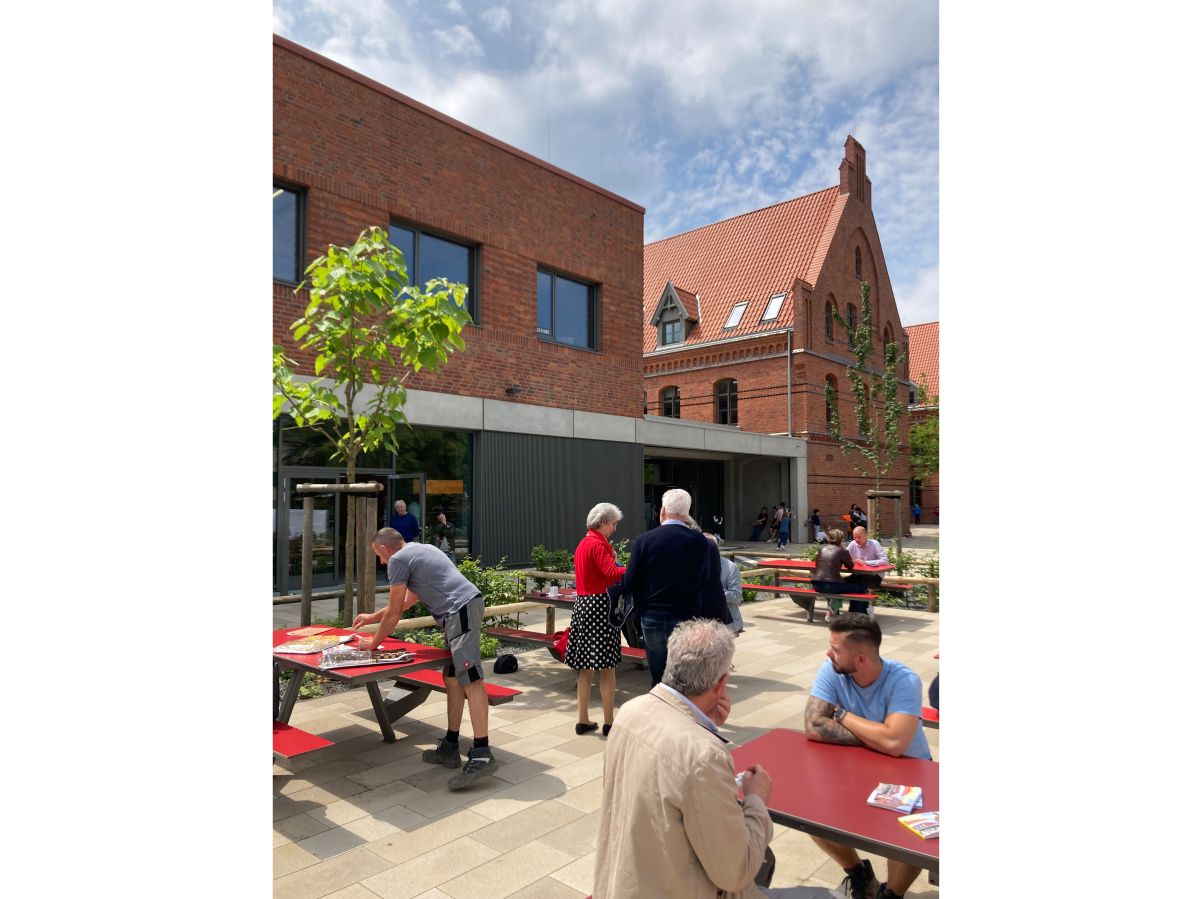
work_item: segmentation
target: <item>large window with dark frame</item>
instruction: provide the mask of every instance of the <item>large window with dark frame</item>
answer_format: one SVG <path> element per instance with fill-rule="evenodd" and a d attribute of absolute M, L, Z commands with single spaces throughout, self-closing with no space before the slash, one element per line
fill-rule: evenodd
<path fill-rule="evenodd" d="M 857 326 L 857 309 L 852 303 L 847 306 L 846 322 L 847 328 L 847 344 L 852 350 L 853 346 L 853 331 Z"/>
<path fill-rule="evenodd" d="M 276 182 L 273 186 L 273 280 L 296 285 L 302 278 L 304 192 L 300 189 Z"/>
<path fill-rule="evenodd" d="M 680 418 L 680 410 L 681 406 L 680 397 L 680 392 L 678 386 L 668 386 L 660 391 L 660 413 L 663 417 Z"/>
<path fill-rule="evenodd" d="M 826 302 L 824 313 L 824 331 L 826 339 L 829 341 L 834 341 L 834 332 L 833 328 L 834 322 L 834 307 L 832 301 L 830 300 Z"/>
<path fill-rule="evenodd" d="M 539 269 L 537 273 L 537 333 L 540 338 L 573 346 L 597 349 L 596 306 L 597 287 L 548 270 Z"/>
<path fill-rule="evenodd" d="M 464 283 L 468 288 L 466 308 L 477 323 L 479 311 L 475 277 L 477 248 L 472 246 L 424 231 L 417 226 L 392 223 L 389 228 L 389 240 L 403 253 L 410 285 L 422 287 L 431 279 L 444 277 L 452 283 Z"/>
<path fill-rule="evenodd" d="M 715 420 L 717 424 L 734 425 L 738 424 L 737 405 L 737 383 L 735 379 L 724 379 L 715 384 Z"/>

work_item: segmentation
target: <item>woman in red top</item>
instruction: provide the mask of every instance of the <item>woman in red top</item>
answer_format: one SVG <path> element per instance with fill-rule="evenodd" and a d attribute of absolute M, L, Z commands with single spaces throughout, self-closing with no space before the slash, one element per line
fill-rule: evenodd
<path fill-rule="evenodd" d="M 565 663 L 577 672 L 578 722 L 575 727 L 577 735 L 597 729 L 598 724 L 588 720 L 588 703 L 594 670 L 600 670 L 599 682 L 604 721 L 603 735 L 609 734 L 614 715 L 615 669 L 620 660 L 620 632 L 610 621 L 610 603 L 605 589 L 621 580 L 626 568 L 617 564 L 615 552 L 608 540 L 622 517 L 621 510 L 611 503 L 599 503 L 592 508 L 587 517 L 588 532 L 576 548 L 574 559 L 577 596 L 571 618 Z"/>

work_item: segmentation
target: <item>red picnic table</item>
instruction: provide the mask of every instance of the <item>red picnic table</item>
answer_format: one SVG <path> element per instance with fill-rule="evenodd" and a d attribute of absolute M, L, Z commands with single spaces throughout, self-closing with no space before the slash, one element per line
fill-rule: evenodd
<path fill-rule="evenodd" d="M 772 820 L 778 824 L 929 870 L 934 879 L 939 872 L 939 839 L 924 840 L 898 822 L 899 813 L 868 805 L 866 799 L 881 782 L 920 787 L 923 791 L 923 811 L 939 811 L 939 768 L 935 761 L 906 757 L 894 757 L 865 748 L 810 741 L 803 732 L 787 729 L 774 729 L 731 751 L 737 772 L 757 763 L 766 769 L 773 783 L 768 809 Z"/>
<path fill-rule="evenodd" d="M 396 741 L 392 724 L 427 697 L 428 691 L 417 691 L 400 700 L 384 700 L 378 682 L 415 672 L 442 666 L 451 659 L 450 651 L 421 644 L 405 642 L 389 637 L 377 647 L 382 650 L 405 650 L 414 656 L 413 661 L 329 669 L 320 668 L 320 652 L 301 654 L 273 653 L 276 675 L 276 699 L 275 722 L 287 725 L 299 693 L 304 673 L 311 672 L 352 687 L 366 686 L 384 741 L 390 743 Z M 298 628 L 273 631 L 273 646 L 301 639 L 290 632 Z M 288 683 L 281 704 L 278 699 L 278 681 L 281 670 L 290 670 L 294 672 Z M 331 627 L 323 631 L 322 635 L 349 635 L 357 632 L 348 629 Z"/>

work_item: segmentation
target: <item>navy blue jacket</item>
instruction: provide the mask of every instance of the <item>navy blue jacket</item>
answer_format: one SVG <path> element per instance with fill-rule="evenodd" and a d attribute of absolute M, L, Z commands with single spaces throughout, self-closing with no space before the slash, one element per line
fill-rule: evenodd
<path fill-rule="evenodd" d="M 711 544 L 702 534 L 685 526 L 667 523 L 635 537 L 623 582 L 625 593 L 633 597 L 634 607 L 640 616 L 654 610 L 682 620 L 699 615 L 705 586 L 710 576 L 709 548 Z"/>

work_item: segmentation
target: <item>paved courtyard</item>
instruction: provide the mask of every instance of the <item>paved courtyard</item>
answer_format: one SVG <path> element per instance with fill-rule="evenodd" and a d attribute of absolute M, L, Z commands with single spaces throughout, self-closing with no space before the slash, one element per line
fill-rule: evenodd
<path fill-rule="evenodd" d="M 274 766 L 274 893 L 279 899 L 443 897 L 583 897 L 591 892 L 605 740 L 594 733 L 575 736 L 575 674 L 540 648 L 519 654 L 520 671 L 493 679 L 523 691 L 513 702 L 490 709 L 490 741 L 501 768 L 466 791 L 449 792 L 445 782 L 453 772 L 421 762 L 420 751 L 431 746 L 445 731 L 445 701 L 438 693 L 398 724 L 395 744 L 382 743 L 364 688 L 298 703 L 290 723 L 335 741 L 334 745 Z M 747 631 L 738 639 L 730 690 L 734 708 L 722 733 L 737 745 L 775 727 L 801 728 L 808 689 L 828 647 L 824 623 L 806 624 L 800 609 L 783 597 L 742 606 Z M 877 615 L 884 634 L 883 654 L 912 666 L 927 686 L 937 669 L 938 615 L 883 607 Z M 771 846 L 779 859 L 773 885 L 837 886 L 844 874 L 801 833 L 777 825 Z M 617 704 L 649 690 L 648 673 L 624 662 L 617 672 Z M 923 873 L 906 895 L 931 898 L 939 893 Z M 934 758 L 939 759 L 937 730 L 928 730 Z M 593 720 L 599 720 L 598 690 L 593 688 Z M 469 717 L 463 721 L 463 740 L 469 745 Z M 873 858 L 876 872 L 885 869 L 885 859 Z"/>

